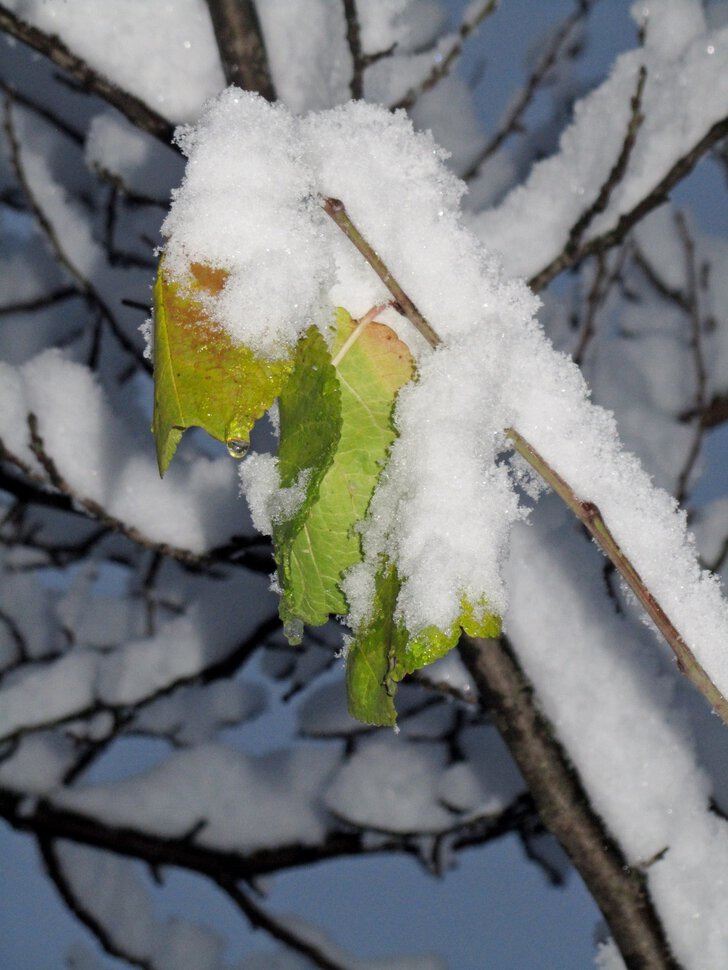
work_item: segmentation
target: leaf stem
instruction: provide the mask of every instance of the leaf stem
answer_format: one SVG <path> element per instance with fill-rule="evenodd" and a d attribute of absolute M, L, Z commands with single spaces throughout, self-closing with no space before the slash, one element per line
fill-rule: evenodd
<path fill-rule="evenodd" d="M 338 366 L 369 324 L 373 322 L 378 314 L 388 307 L 391 303 L 384 303 L 371 308 L 364 316 L 357 321 L 357 325 L 334 356 L 331 362 L 334 367 Z"/>
<path fill-rule="evenodd" d="M 579 498 L 571 487 L 558 473 L 515 428 L 509 427 L 504 430 L 518 452 L 561 498 L 585 527 L 634 593 L 674 653 L 678 668 L 703 695 L 728 727 L 728 702 L 710 678 L 613 536 L 598 508 L 593 502 Z M 341 199 L 323 198 L 323 208 L 364 257 L 392 294 L 396 302 L 396 307 L 415 327 L 434 350 L 443 342 L 394 277 L 384 262 L 352 222 Z"/>

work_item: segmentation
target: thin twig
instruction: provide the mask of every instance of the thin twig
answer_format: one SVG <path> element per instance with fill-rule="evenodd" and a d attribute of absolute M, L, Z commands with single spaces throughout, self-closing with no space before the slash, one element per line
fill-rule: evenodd
<path fill-rule="evenodd" d="M 109 529 L 119 533 L 138 545 L 157 552 L 192 568 L 206 568 L 219 561 L 243 565 L 255 571 L 270 573 L 272 563 L 269 553 L 263 557 L 247 554 L 247 548 L 240 540 L 211 550 L 206 553 L 196 553 L 189 550 L 153 540 L 136 528 L 112 515 L 95 499 L 78 494 L 61 474 L 45 447 L 36 416 L 30 412 L 28 419 L 31 447 L 36 457 L 46 472 L 51 485 L 90 517 L 100 522 Z M 251 545 L 261 545 L 256 538 Z M 261 547 L 267 548 L 264 542 Z"/>
<path fill-rule="evenodd" d="M 469 181 L 476 177 L 485 161 L 495 153 L 509 136 L 520 129 L 522 118 L 538 90 L 561 55 L 562 48 L 572 33 L 574 26 L 588 13 L 589 3 L 579 2 L 576 9 L 553 35 L 532 72 L 496 131 L 472 162 L 468 168 L 460 177 L 465 181 Z"/>
<path fill-rule="evenodd" d="M 77 288 L 65 286 L 59 287 L 46 294 L 32 298 L 17 301 L 17 302 L 0 306 L 0 316 L 8 315 L 18 313 L 33 313 L 75 296 L 79 296 Z"/>
<path fill-rule="evenodd" d="M 236 881 L 221 876 L 215 881 L 247 919 L 254 929 L 262 929 L 290 950 L 299 954 L 323 970 L 351 970 L 351 967 L 331 957 L 321 948 L 287 926 L 280 920 L 276 919 L 242 890 Z"/>
<path fill-rule="evenodd" d="M 588 530 L 628 584 L 675 654 L 679 668 L 700 691 L 728 727 L 728 701 L 713 683 L 653 595 L 645 585 L 639 574 L 613 537 L 596 505 L 592 502 L 580 499 L 568 484 L 528 442 L 516 429 L 509 427 L 504 430 L 518 452 L 557 493 Z M 416 328 L 434 349 L 440 345 L 442 341 L 398 283 L 386 265 L 364 238 L 348 216 L 343 201 L 328 198 L 323 200 L 324 209 L 367 260 L 391 292 L 403 314 Z"/>
<path fill-rule="evenodd" d="M 636 142 L 638 132 L 644 119 L 641 109 L 643 92 L 646 80 L 646 68 L 642 64 L 639 71 L 635 90 L 630 102 L 630 115 L 623 141 L 617 159 L 600 189 L 594 201 L 579 217 L 570 229 L 567 241 L 561 253 L 529 283 L 537 293 L 551 278 L 560 272 L 579 251 L 584 234 L 596 216 L 605 211 L 615 188 L 624 178 L 631 155 Z"/>
<path fill-rule="evenodd" d="M 505 431 L 519 454 L 531 465 L 560 497 L 588 531 L 631 589 L 674 653 L 679 669 L 703 695 L 723 721 L 728 726 L 728 702 L 711 680 L 654 596 L 646 586 L 639 574 L 613 536 L 596 505 L 592 502 L 580 499 L 569 485 L 515 429 L 510 428 Z"/>
<path fill-rule="evenodd" d="M 536 292 L 540 292 L 560 273 L 577 265 L 587 258 L 599 252 L 604 252 L 620 243 L 631 229 L 650 212 L 667 200 L 672 189 L 689 174 L 700 159 L 715 145 L 728 136 L 728 115 L 713 124 L 703 137 L 683 156 L 675 162 L 650 192 L 646 195 L 629 211 L 621 215 L 612 228 L 589 239 L 570 255 L 564 252 L 529 280 L 529 286 Z"/>
<path fill-rule="evenodd" d="M 12 95 L 6 93 L 4 101 L 4 126 L 8 139 L 11 163 L 15 174 L 39 226 L 45 235 L 59 263 L 67 272 L 76 285 L 78 292 L 87 298 L 100 312 L 120 346 L 147 372 L 151 374 L 151 366 L 139 347 L 125 334 L 105 300 L 91 282 L 80 270 L 66 251 L 52 222 L 37 199 L 23 164 L 21 146 L 14 124 L 12 106 Z"/>
<path fill-rule="evenodd" d="M 66 873 L 52 841 L 44 838 L 38 838 L 38 844 L 46 872 L 69 910 L 92 934 L 106 953 L 142 970 L 158 970 L 152 962 L 143 957 L 133 955 L 131 951 L 125 948 L 110 929 L 102 923 L 98 916 L 91 912 L 74 888 L 72 882 Z"/>
<path fill-rule="evenodd" d="M 412 108 L 422 95 L 433 88 L 451 72 L 455 64 L 462 53 L 465 42 L 477 29 L 486 18 L 495 12 L 501 0 L 485 0 L 470 16 L 463 19 L 457 31 L 456 37 L 446 52 L 436 52 L 436 62 L 427 76 L 415 86 L 409 89 L 405 95 L 397 102 L 390 106 L 390 110 L 403 109 L 408 111 Z"/>
<path fill-rule="evenodd" d="M 675 220 L 684 249 L 686 276 L 686 302 L 691 329 L 690 344 L 693 359 L 695 383 L 694 406 L 697 417 L 689 450 L 678 478 L 676 489 L 676 499 L 682 504 L 687 497 L 689 481 L 701 450 L 705 429 L 702 418 L 707 402 L 707 375 L 702 336 L 703 324 L 701 314 L 698 275 L 695 259 L 695 246 L 689 232 L 685 218 L 681 213 L 676 213 Z"/>
<path fill-rule="evenodd" d="M 392 275 L 386 265 L 352 222 L 343 203 L 338 199 L 327 197 L 322 199 L 323 208 L 359 251 L 367 262 L 380 278 L 394 298 L 396 306 L 433 348 L 440 344 L 441 340 L 412 301 Z"/>
<path fill-rule="evenodd" d="M 346 25 L 346 34 L 347 42 L 352 59 L 352 74 L 350 82 L 350 92 L 352 100 L 360 100 L 363 96 L 363 76 L 365 65 L 361 44 L 361 37 L 360 24 L 355 0 L 342 0 Z"/>

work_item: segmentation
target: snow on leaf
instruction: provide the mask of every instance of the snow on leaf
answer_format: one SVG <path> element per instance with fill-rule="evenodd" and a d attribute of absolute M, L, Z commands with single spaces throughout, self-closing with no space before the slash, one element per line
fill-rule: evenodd
<path fill-rule="evenodd" d="M 290 370 L 290 359 L 270 360 L 257 356 L 246 346 L 235 344 L 227 333 L 217 325 L 205 306 L 205 298 L 217 295 L 225 284 L 226 271 L 195 264 L 190 265 L 190 277 L 183 281 L 167 279 L 162 260 L 157 275 L 154 292 L 154 368 L 155 386 L 152 430 L 155 438 L 160 475 L 165 474 L 185 429 L 194 426 L 201 427 L 213 437 L 226 443 L 232 457 L 242 457 L 246 450 L 250 430 L 257 419 L 271 406 Z"/>
<path fill-rule="evenodd" d="M 366 723 L 381 726 L 393 726 L 397 718 L 393 700 L 397 683 L 406 675 L 443 657 L 457 644 L 462 629 L 471 636 L 488 637 L 498 636 L 501 629 L 500 618 L 489 612 L 485 602 L 475 606 L 463 597 L 461 614 L 447 632 L 430 625 L 411 637 L 396 610 L 400 581 L 395 567 L 384 559 L 375 577 L 373 601 L 368 619 L 361 624 L 347 651 L 347 668 L 346 675 L 349 712 L 351 716 Z"/>
<path fill-rule="evenodd" d="M 371 612 L 368 621 L 363 624 L 348 647 L 346 659 L 346 682 L 349 713 L 354 718 L 369 724 L 392 727 L 397 719 L 393 699 L 396 687 L 393 677 L 394 659 L 404 651 L 407 641 L 407 632 L 402 623 L 395 619 L 396 601 L 400 584 L 394 567 L 386 562 L 377 574 Z"/>
<path fill-rule="evenodd" d="M 281 523 L 274 532 L 282 594 L 281 615 L 285 622 L 295 619 L 317 626 L 326 622 L 330 614 L 345 614 L 348 606 L 339 585 L 344 571 L 362 559 L 361 542 L 355 526 L 364 517 L 390 445 L 395 436 L 392 414 L 396 393 L 413 375 L 413 362 L 408 350 L 387 325 L 370 323 L 334 369 L 329 360 L 318 362 L 319 370 L 311 374 L 310 367 L 297 368 L 280 398 L 281 438 L 279 457 L 282 487 L 291 486 L 302 470 L 311 469 L 305 500 L 289 522 Z M 333 349 L 335 354 L 341 348 L 356 324 L 344 309 L 337 312 Z M 337 395 L 339 403 L 339 433 L 330 450 L 323 447 L 332 422 L 330 408 Z M 305 456 L 307 449 L 320 452 L 317 462 Z M 309 389 L 299 386 L 298 373 Z"/>

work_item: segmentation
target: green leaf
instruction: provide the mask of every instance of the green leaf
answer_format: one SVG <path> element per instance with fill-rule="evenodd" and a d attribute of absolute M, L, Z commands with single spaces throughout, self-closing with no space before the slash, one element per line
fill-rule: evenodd
<path fill-rule="evenodd" d="M 397 720 L 393 699 L 397 684 L 393 678 L 396 658 L 405 651 L 408 635 L 403 625 L 394 619 L 397 597 L 400 585 L 395 568 L 385 562 L 375 577 L 375 591 L 369 620 L 365 622 L 349 645 L 346 656 L 346 682 L 349 713 L 354 718 L 365 723 L 380 726 L 393 726 Z"/>
<path fill-rule="evenodd" d="M 220 292 L 226 279 L 226 272 L 195 264 L 190 267 L 190 277 L 183 281 L 169 280 L 165 274 L 164 263 L 160 261 L 154 292 L 154 412 L 152 425 L 160 474 L 167 470 L 184 431 L 191 426 L 201 427 L 213 437 L 226 443 L 232 456 L 241 458 L 247 449 L 250 431 L 254 423 L 272 405 L 291 369 L 291 359 L 269 360 L 255 355 L 248 347 L 235 344 L 229 336 L 209 315 L 203 300 Z"/>
<path fill-rule="evenodd" d="M 470 635 L 486 638 L 498 636 L 501 631 L 501 618 L 489 612 L 484 600 L 476 607 L 464 597 L 461 601 L 461 613 L 447 632 L 430 625 L 412 637 L 401 621 L 395 617 L 400 584 L 396 568 L 384 560 L 375 577 L 375 591 L 369 618 L 357 631 L 347 650 L 347 671 L 346 675 L 349 713 L 356 719 L 377 726 L 393 726 L 396 721 L 394 698 L 398 682 L 405 676 L 445 656 L 457 643 L 463 630 Z"/>
<path fill-rule="evenodd" d="M 289 518 L 274 520 L 273 537 L 282 596 L 279 611 L 284 624 L 289 626 L 298 620 L 317 625 L 327 622 L 328 614 L 324 580 L 320 573 L 317 551 L 311 548 L 308 525 L 311 508 L 318 501 L 321 481 L 332 464 L 341 436 L 342 418 L 339 382 L 326 341 L 315 327 L 311 327 L 298 344 L 290 377 L 279 398 L 280 440 L 278 457 L 281 487 L 286 488 L 301 484 L 301 475 L 305 476 L 305 497 Z"/>
<path fill-rule="evenodd" d="M 299 378 L 293 375 L 281 397 L 281 438 L 279 459 L 283 484 L 293 484 L 293 470 L 311 469 L 305 505 L 296 512 L 294 528 L 273 530 L 282 592 L 281 615 L 285 623 L 295 619 L 315 626 L 325 623 L 331 614 L 345 614 L 348 608 L 339 584 L 345 571 L 361 559 L 361 542 L 355 526 L 364 517 L 394 434 L 392 413 L 397 390 L 411 378 L 414 364 L 406 346 L 384 324 L 370 323 L 338 364 L 335 375 L 340 395 L 340 434 L 331 463 L 311 465 L 307 458 L 289 462 L 290 436 L 304 441 L 317 432 L 311 414 L 327 408 L 321 400 L 303 402 L 297 384 Z M 346 342 L 356 324 L 345 310 L 338 310 L 333 345 L 334 354 Z M 286 419 L 284 401 L 289 395 L 301 401 L 295 421 Z"/>

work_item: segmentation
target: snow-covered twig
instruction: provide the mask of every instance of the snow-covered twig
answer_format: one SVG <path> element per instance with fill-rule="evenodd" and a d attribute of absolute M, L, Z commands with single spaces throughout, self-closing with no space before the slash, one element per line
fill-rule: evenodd
<path fill-rule="evenodd" d="M 579 2 L 575 10 L 563 23 L 553 36 L 524 85 L 514 100 L 510 109 L 496 131 L 481 150 L 461 177 L 465 181 L 469 181 L 476 177 L 485 161 L 493 155 L 510 135 L 520 130 L 521 120 L 536 94 L 560 56 L 565 42 L 571 37 L 574 26 L 588 13 L 590 2 Z"/>
<path fill-rule="evenodd" d="M 5 119 L 5 130 L 7 135 L 12 166 L 16 176 L 39 226 L 45 235 L 51 248 L 55 254 L 58 262 L 67 272 L 76 285 L 79 293 L 88 299 L 108 325 L 118 343 L 145 370 L 151 373 L 151 364 L 143 355 L 136 343 L 129 338 L 119 324 L 107 303 L 97 289 L 79 268 L 62 243 L 51 219 L 37 199 L 23 163 L 20 143 L 15 127 L 12 110 L 12 95 L 6 94 L 4 103 Z"/>
<path fill-rule="evenodd" d="M 171 142 L 175 127 L 137 97 L 122 89 L 94 70 L 82 59 L 71 52 L 57 36 L 49 35 L 21 19 L 7 6 L 0 4 L 0 29 L 47 57 L 58 67 L 67 72 L 82 88 L 103 98 L 124 114 L 133 124 L 167 144 Z"/>
<path fill-rule="evenodd" d="M 603 252 L 619 244 L 631 229 L 651 211 L 664 203 L 675 186 L 690 173 L 699 160 L 719 142 L 728 136 L 728 115 L 715 123 L 691 149 L 674 163 L 653 189 L 628 211 L 622 214 L 612 228 L 587 240 L 569 255 L 564 248 L 558 257 L 528 280 L 529 286 L 536 292 L 540 292 L 560 273 L 577 265 L 590 256 Z"/>
<path fill-rule="evenodd" d="M 462 53 L 464 44 L 468 37 L 473 34 L 484 20 L 496 11 L 500 0 L 484 0 L 478 8 L 463 20 L 459 27 L 455 38 L 446 53 L 440 55 L 430 72 L 417 86 L 410 88 L 402 98 L 391 106 L 392 110 L 401 109 L 410 110 L 422 95 L 433 88 L 445 77 L 449 74 Z"/>
<path fill-rule="evenodd" d="M 581 499 L 567 483 L 515 428 L 505 428 L 505 432 L 518 452 L 557 493 L 586 528 L 632 590 L 675 654 L 679 668 L 703 695 L 728 726 L 728 702 L 709 677 L 654 596 L 646 586 L 636 569 L 617 543 L 596 505 L 588 500 Z M 352 222 L 342 200 L 324 199 L 323 205 L 326 212 L 362 254 L 392 293 L 401 311 L 433 348 L 438 347 L 442 341 L 398 283 L 382 260 Z"/>

